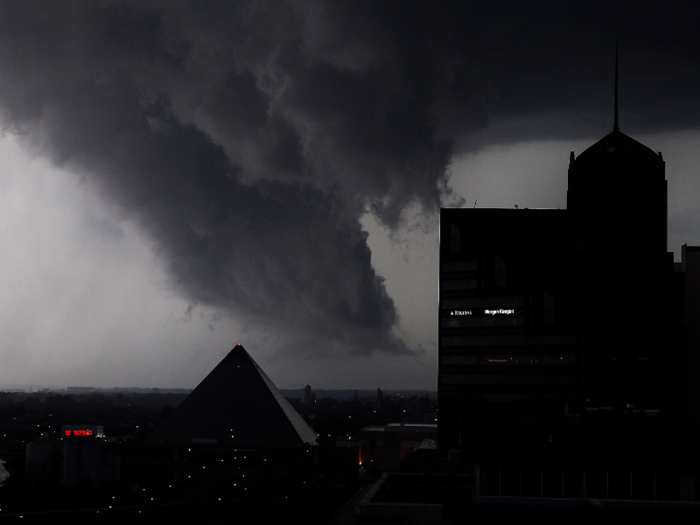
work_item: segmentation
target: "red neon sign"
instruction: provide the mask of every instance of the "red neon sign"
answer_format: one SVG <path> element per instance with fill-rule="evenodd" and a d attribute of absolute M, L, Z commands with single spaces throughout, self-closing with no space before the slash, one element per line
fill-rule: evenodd
<path fill-rule="evenodd" d="M 92 436 L 93 432 L 93 431 L 88 429 L 86 430 L 66 430 L 65 433 L 66 436 Z"/>

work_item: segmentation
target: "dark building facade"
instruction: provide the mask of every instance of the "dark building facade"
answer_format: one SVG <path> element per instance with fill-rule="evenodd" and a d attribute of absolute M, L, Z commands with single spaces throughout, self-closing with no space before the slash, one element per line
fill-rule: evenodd
<path fill-rule="evenodd" d="M 698 492 L 696 488 L 699 463 L 697 428 L 686 421 L 665 421 L 661 418 L 635 417 L 630 419 L 603 416 L 590 418 L 595 424 L 571 423 L 578 418 L 562 416 L 490 416 L 464 417 L 461 449 L 462 461 L 474 465 L 476 496 L 497 497 L 685 501 L 697 501 Z"/>
<path fill-rule="evenodd" d="M 697 294 L 697 256 L 692 248 L 683 248 L 684 263 L 674 265 L 673 254 L 667 252 L 667 187 L 663 157 L 620 131 L 615 123 L 614 131 L 576 157 L 571 152 L 568 174 L 567 209 L 440 209 L 440 232 L 438 420 L 441 446 L 457 444 L 461 417 L 482 413 L 544 413 L 560 415 L 595 411 L 684 417 L 695 410 L 692 377 L 696 366 L 689 352 L 689 312 L 700 309 L 693 299 Z"/>

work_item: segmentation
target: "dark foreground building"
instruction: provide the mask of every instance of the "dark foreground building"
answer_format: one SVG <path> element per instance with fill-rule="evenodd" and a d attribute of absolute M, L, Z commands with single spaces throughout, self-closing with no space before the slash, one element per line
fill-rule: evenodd
<path fill-rule="evenodd" d="M 603 500 L 645 506 L 671 501 L 694 502 L 699 499 L 700 457 L 696 444 L 700 438 L 700 248 L 683 246 L 681 264 L 667 250 L 667 185 L 663 156 L 619 131 L 616 107 L 613 131 L 579 155 L 569 154 L 567 209 L 442 209 L 440 216 L 440 280 L 439 299 L 438 446 L 460 450 L 462 464 L 473 472 L 475 502 L 501 504 L 535 498 L 548 507 L 559 501 Z"/>
<path fill-rule="evenodd" d="M 662 156 L 619 131 L 616 118 L 614 131 L 579 155 L 569 155 L 567 209 L 441 209 L 440 222 L 439 390 L 439 438 L 442 446 L 455 446 L 459 442 L 460 416 L 479 414 L 590 414 L 594 412 L 669 417 L 697 415 L 695 384 L 695 323 L 690 321 L 698 314 L 698 256 L 694 248 L 683 247 L 683 263 L 674 265 L 673 254 L 667 252 L 667 186 Z"/>

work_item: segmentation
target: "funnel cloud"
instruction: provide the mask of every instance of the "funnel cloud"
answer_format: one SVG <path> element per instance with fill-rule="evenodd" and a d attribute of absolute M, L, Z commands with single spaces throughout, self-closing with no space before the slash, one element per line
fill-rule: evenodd
<path fill-rule="evenodd" d="M 434 360 L 434 352 L 401 329 L 401 319 L 431 314 L 435 299 L 389 292 L 386 279 L 402 284 L 402 271 L 376 263 L 386 258 L 380 243 L 373 254 L 365 225 L 371 223 L 386 235 L 386 247 L 403 239 L 436 235 L 435 222 L 439 206 L 495 202 L 494 194 L 525 184 L 537 160 L 527 157 L 504 186 L 458 170 L 468 158 L 533 141 L 570 140 L 584 145 L 612 126 L 612 78 L 615 41 L 620 43 L 620 126 L 625 133 L 660 134 L 696 129 L 700 123 L 697 96 L 699 35 L 686 21 L 697 20 L 696 7 L 685 6 L 666 12 L 647 4 L 589 2 L 579 5 L 545 2 L 491 4 L 443 2 L 226 1 L 224 2 L 3 2 L 0 6 L 0 116 L 5 133 L 13 135 L 30 154 L 80 178 L 148 239 L 173 291 L 188 303 L 182 318 L 191 320 L 202 307 L 218 312 L 206 323 L 211 331 L 224 318 L 235 319 L 247 336 L 266 341 L 276 355 L 315 358 L 380 355 Z M 96 225 L 105 236 L 121 237 L 121 227 L 108 221 Z M 562 151 L 562 174 L 569 153 Z"/>

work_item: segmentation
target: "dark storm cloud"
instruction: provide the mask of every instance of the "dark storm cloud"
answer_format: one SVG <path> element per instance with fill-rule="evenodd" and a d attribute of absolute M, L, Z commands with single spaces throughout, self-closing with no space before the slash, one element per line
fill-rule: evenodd
<path fill-rule="evenodd" d="M 414 202 L 431 211 L 450 198 L 444 171 L 455 151 L 476 149 L 480 144 L 596 132 L 610 115 L 613 43 L 622 45 L 622 124 L 648 132 L 697 126 L 698 37 L 690 25 L 696 13 L 643 4 L 564 3 L 360 2 L 9 2 L 0 4 L 0 107 L 7 126 L 56 163 L 84 174 L 140 223 L 154 239 L 178 288 L 190 301 L 228 308 L 290 345 L 312 351 L 406 351 L 404 344 L 391 334 L 398 315 L 371 263 L 371 254 L 358 220 L 369 209 L 391 228 L 400 224 L 402 210 Z"/>

